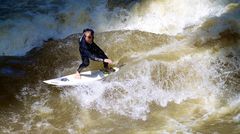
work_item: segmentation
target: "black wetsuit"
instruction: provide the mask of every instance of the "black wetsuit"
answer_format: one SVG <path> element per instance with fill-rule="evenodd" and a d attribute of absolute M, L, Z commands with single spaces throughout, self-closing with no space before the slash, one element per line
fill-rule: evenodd
<path fill-rule="evenodd" d="M 88 60 L 90 59 L 96 61 L 98 61 L 103 62 L 104 66 L 104 68 L 108 69 L 108 63 L 104 62 L 104 59 L 108 59 L 108 58 L 101 48 L 98 47 L 94 42 L 91 44 L 87 43 L 84 36 L 79 40 L 79 49 L 82 60 L 82 62 L 77 70 L 79 73 L 83 70 L 82 69 L 88 66 L 90 61 Z"/>

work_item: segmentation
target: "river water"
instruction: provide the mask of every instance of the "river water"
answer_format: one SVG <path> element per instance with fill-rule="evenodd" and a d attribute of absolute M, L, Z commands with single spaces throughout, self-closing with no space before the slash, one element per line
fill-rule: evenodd
<path fill-rule="evenodd" d="M 240 128 L 240 0 L 128 0 L 124 1 L 102 0 L 23 0 L 16 1 L 10 0 L 8 1 L 0 1 L 0 114 L 0 133 L 68 133 L 73 134 L 77 133 L 90 134 L 144 134 L 193 133 L 240 134 Z M 56 87 L 45 84 L 41 81 L 74 73 L 81 62 L 78 47 L 78 38 L 82 30 L 87 27 L 92 28 L 96 31 L 95 41 L 107 54 L 113 60 L 114 64 L 125 64 L 118 72 L 111 75 L 104 80 L 72 87 Z M 102 63 L 91 61 L 90 66 L 85 70 L 90 70 L 102 68 Z"/>

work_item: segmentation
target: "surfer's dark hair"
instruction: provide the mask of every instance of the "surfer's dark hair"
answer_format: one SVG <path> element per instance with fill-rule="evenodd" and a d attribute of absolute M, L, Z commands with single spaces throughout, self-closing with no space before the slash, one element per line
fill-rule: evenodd
<path fill-rule="evenodd" d="M 90 32 L 93 37 L 94 35 L 94 31 L 92 29 L 88 28 L 87 28 L 83 30 L 83 34 L 85 32 Z"/>

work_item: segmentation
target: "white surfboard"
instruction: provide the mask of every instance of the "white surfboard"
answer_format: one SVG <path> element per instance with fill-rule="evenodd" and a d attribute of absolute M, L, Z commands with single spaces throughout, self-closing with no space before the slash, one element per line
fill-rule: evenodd
<path fill-rule="evenodd" d="M 104 73 L 103 71 L 99 70 L 94 70 L 96 71 L 91 71 L 81 72 L 80 75 L 81 73 L 81 77 L 80 79 L 75 77 L 75 74 L 73 74 L 65 76 L 58 78 L 47 80 L 43 81 L 43 82 L 51 85 L 62 86 L 72 86 L 79 85 L 81 84 L 95 81 L 100 80 L 108 76 L 110 74 L 108 73 Z M 115 72 L 119 71 L 119 68 L 115 67 L 113 67 L 115 70 Z"/>

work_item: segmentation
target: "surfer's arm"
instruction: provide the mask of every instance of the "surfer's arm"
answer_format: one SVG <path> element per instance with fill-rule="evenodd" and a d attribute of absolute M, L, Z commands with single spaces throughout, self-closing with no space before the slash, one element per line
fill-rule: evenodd
<path fill-rule="evenodd" d="M 84 50 L 82 50 L 85 55 L 92 60 L 97 61 L 104 62 L 104 59 L 102 58 L 100 58 L 96 56 L 90 52 L 88 52 L 90 51 L 85 48 L 81 48 Z"/>
<path fill-rule="evenodd" d="M 84 38 L 82 38 L 82 41 L 81 39 L 79 43 L 80 47 L 80 52 L 82 56 L 85 56 L 91 59 L 92 60 L 97 61 L 104 62 L 104 59 L 99 57 L 98 57 L 90 52 L 87 48 L 87 46 L 86 42 Z"/>
<path fill-rule="evenodd" d="M 104 59 L 102 58 L 94 57 L 90 58 L 95 61 L 104 62 Z"/>
<path fill-rule="evenodd" d="M 92 47 L 94 47 L 95 53 L 99 54 L 97 55 L 102 55 L 106 57 L 107 57 L 103 50 L 96 44 L 93 42 Z"/>

